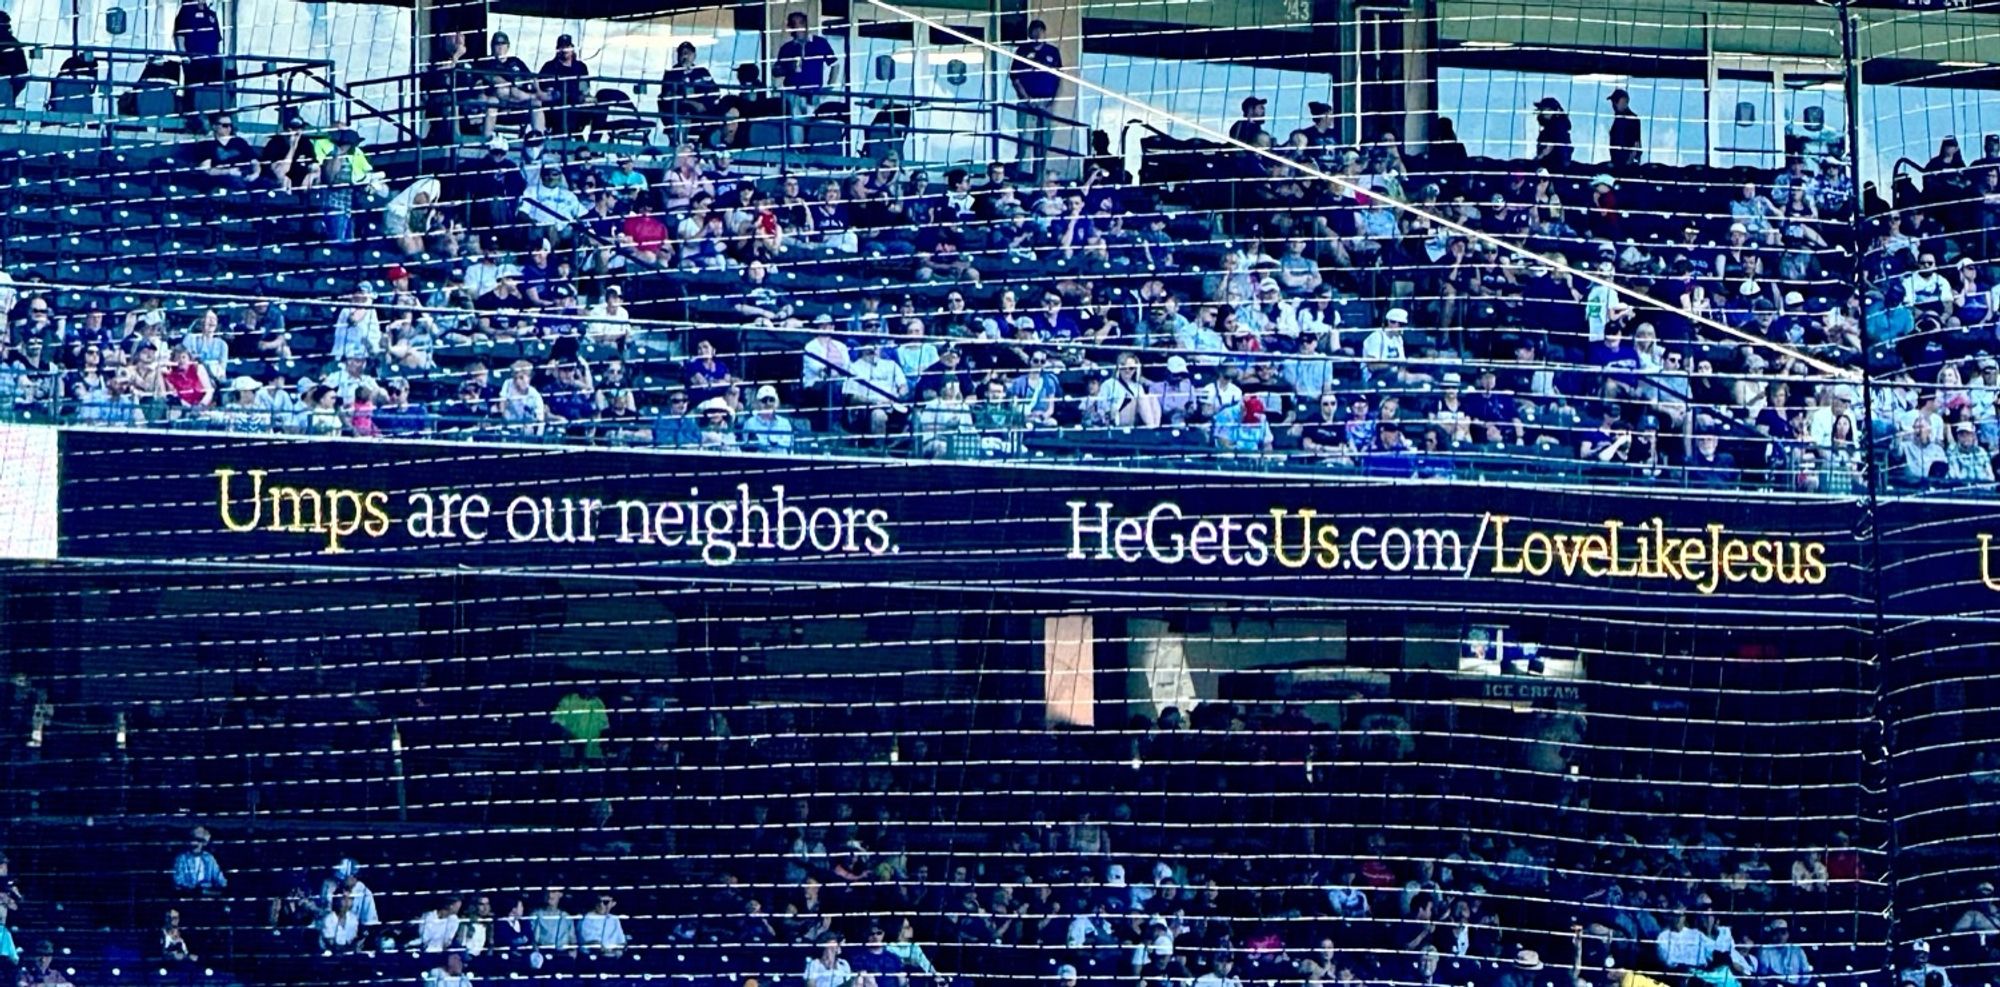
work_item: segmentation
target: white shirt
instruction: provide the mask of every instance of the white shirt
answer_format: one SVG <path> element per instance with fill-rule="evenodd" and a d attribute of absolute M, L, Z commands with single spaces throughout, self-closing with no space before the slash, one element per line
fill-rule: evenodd
<path fill-rule="evenodd" d="M 431 953 L 440 953 L 450 949 L 457 936 L 461 923 L 460 915 L 439 915 L 435 910 L 424 913 L 419 922 L 417 938 L 422 952 Z"/>
<path fill-rule="evenodd" d="M 582 916 L 578 921 L 578 940 L 584 947 L 598 947 L 609 953 L 621 952 L 629 941 L 622 928 L 622 922 L 616 915 L 591 912 Z"/>
<path fill-rule="evenodd" d="M 805 344 L 801 381 L 804 386 L 811 387 L 821 384 L 827 378 L 839 378 L 832 368 L 843 370 L 849 369 L 851 359 L 847 344 L 831 336 L 816 336 Z"/>
<path fill-rule="evenodd" d="M 593 341 L 600 342 L 610 339 L 625 338 L 631 334 L 632 322 L 629 311 L 621 306 L 620 311 L 614 314 L 603 303 L 591 307 L 587 313 L 588 321 L 586 331 L 587 338 Z"/>
<path fill-rule="evenodd" d="M 1364 340 L 1362 352 L 1363 357 L 1372 362 L 1389 362 L 1400 361 L 1405 358 L 1405 342 L 1401 331 L 1391 332 L 1385 328 L 1373 331 Z"/>
<path fill-rule="evenodd" d="M 846 987 L 854 978 L 850 965 L 845 959 L 836 959 L 831 967 L 825 964 L 820 957 L 814 957 L 807 962 L 803 975 L 804 987 Z"/>
<path fill-rule="evenodd" d="M 344 916 L 337 913 L 329 913 L 321 920 L 320 931 L 323 940 L 330 945 L 344 947 L 352 945 L 358 937 L 360 925 L 355 912 L 351 909 Z"/>
<path fill-rule="evenodd" d="M 850 368 L 853 377 L 844 383 L 844 392 L 850 401 L 857 404 L 873 406 L 885 406 L 903 401 L 908 392 L 907 379 L 901 367 L 894 362 L 877 357 L 856 361 Z"/>
<path fill-rule="evenodd" d="M 1681 930 L 1663 929 L 1657 938 L 1656 945 L 1660 961 L 1666 966 L 1696 969 L 1705 967 L 1708 959 L 1707 938 L 1698 930 L 1690 927 Z"/>

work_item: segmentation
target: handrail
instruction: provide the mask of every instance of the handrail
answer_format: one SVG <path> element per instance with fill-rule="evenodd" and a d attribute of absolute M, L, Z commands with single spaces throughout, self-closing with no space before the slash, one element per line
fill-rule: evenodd
<path fill-rule="evenodd" d="M 309 78 L 325 86 L 332 92 L 358 105 L 369 112 L 367 119 L 381 119 L 387 121 L 400 132 L 413 140 L 421 140 L 421 136 L 415 131 L 406 126 L 392 114 L 377 107 L 352 93 L 349 88 L 337 84 L 328 79 L 306 70 L 300 70 Z M 353 117 L 350 110 L 348 123 L 352 123 Z"/>

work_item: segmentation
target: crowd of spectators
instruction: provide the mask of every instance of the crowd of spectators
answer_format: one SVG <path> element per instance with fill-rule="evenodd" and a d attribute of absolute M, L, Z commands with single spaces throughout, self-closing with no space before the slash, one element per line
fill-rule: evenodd
<path fill-rule="evenodd" d="M 1137 177 L 1098 132 L 1087 154 L 1052 162 L 1046 139 L 1008 163 L 930 173 L 904 167 L 894 145 L 857 173 L 738 165 L 742 120 L 784 113 L 797 125 L 828 101 L 829 44 L 795 13 L 772 99 L 720 87 L 684 46 L 663 81 L 669 128 L 687 139 L 669 152 L 590 155 L 569 138 L 589 72 L 566 35 L 537 74 L 496 33 L 478 60 L 461 34 L 443 35 L 426 87 L 452 96 L 447 122 L 475 142 L 422 174 L 385 173 L 344 127 L 314 137 L 294 110 L 258 153 L 219 115 L 210 134 L 174 158 L 217 195 L 304 194 L 329 241 L 381 243 L 393 260 L 312 301 L 308 324 L 287 325 L 287 305 L 148 297 L 116 312 L 88 294 L 56 312 L 56 292 L 9 292 L 5 398 L 17 410 L 96 423 L 159 423 L 366 436 L 450 432 L 785 451 L 808 441 L 948 457 L 1045 454 L 1067 437 L 1105 449 L 1404 475 L 1459 475 L 1526 460 L 1589 476 L 1843 492 L 1864 484 L 1872 464 L 1901 486 L 1991 487 L 2000 426 L 1988 232 L 2000 219 L 2000 139 L 1969 164 L 1949 139 L 1915 182 L 1899 175 L 1891 206 L 1872 185 L 1857 189 L 1840 135 L 1824 124 L 1795 126 L 1778 172 L 1648 165 L 1642 121 L 1615 91 L 1611 163 L 1581 166 L 1562 104 L 1542 98 L 1534 159 L 1473 160 L 1441 119 L 1419 153 L 1390 130 L 1344 145 L 1332 106 L 1310 103 L 1308 124 L 1281 138 L 1268 130 L 1268 100 L 1247 96 L 1230 135 L 1252 150 L 1150 144 Z M 1032 31 L 1012 81 L 1040 133 L 1061 55 Z"/>
<path fill-rule="evenodd" d="M 482 980 L 629 982 L 668 977 L 720 984 L 799 982 L 807 987 L 938 987 L 1012 983 L 1072 987 L 1227 987 L 1288 984 L 1394 987 L 1799 987 L 1866 982 L 1891 964 L 1898 985 L 1941 987 L 1993 961 L 1973 938 L 1991 930 L 2000 900 L 1985 882 L 1939 932 L 1959 952 L 1934 958 L 1926 940 L 1891 957 L 1858 923 L 1880 860 L 1836 833 L 1808 842 L 1826 849 L 1773 850 L 1704 819 L 1635 813 L 1587 822 L 1565 794 L 1546 807 L 1564 821 L 1544 835 L 1479 828 L 1371 830 L 1315 821 L 1304 833 L 1258 829 L 1217 840 L 1213 828 L 1277 820 L 1334 777 L 1258 766 L 1317 762 L 1337 774 L 1394 752 L 1395 738 L 1347 751 L 1295 709 L 1275 713 L 1211 703 L 1189 716 L 1170 708 L 1129 742 L 1152 782 L 1210 804 L 1174 810 L 1181 826 L 1166 828 L 1124 796 L 1014 819 L 979 853 L 927 838 L 920 804 L 892 797 L 761 799 L 711 847 L 695 829 L 668 844 L 671 869 L 642 856 L 619 868 L 645 907 L 625 913 L 618 884 L 582 893 L 551 885 L 564 861 L 535 858 L 515 862 L 543 883 L 528 892 L 448 891 L 456 864 L 425 863 L 421 877 L 387 863 L 366 871 L 351 857 L 301 873 L 263 866 L 250 887 L 219 862 L 207 827 L 196 827 L 158 876 L 160 928 L 121 954 L 164 970 L 215 968 L 244 983 L 420 983 L 450 987 Z M 689 737 L 659 738 L 587 693 L 566 696 L 553 717 L 568 768 L 712 766 L 710 787 L 747 794 L 808 735 L 780 733 L 754 747 L 729 744 L 726 724 Z M 576 853 L 631 857 L 630 835 L 595 847 L 619 800 L 599 782 L 580 782 L 593 821 L 564 838 Z M 0 856 L 0 944 L 52 917 L 41 897 L 23 894 Z M 66 984 L 84 960 L 40 941 L 22 956 L 18 984 Z M 1016 770 L 1037 770 L 1109 748 L 1077 734 Z M 910 785 L 951 763 L 919 740 L 910 745 Z"/>

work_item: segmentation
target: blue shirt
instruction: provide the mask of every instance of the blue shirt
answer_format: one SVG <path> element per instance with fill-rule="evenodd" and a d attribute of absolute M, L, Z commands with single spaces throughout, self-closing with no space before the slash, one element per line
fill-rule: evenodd
<path fill-rule="evenodd" d="M 835 53 L 830 43 L 822 36 L 814 35 L 802 40 L 789 40 L 780 49 L 774 73 L 791 90 L 802 93 L 813 93 L 825 88 L 829 71 L 835 60 Z"/>
<path fill-rule="evenodd" d="M 175 888 L 183 890 L 202 890 L 227 888 L 226 878 L 214 856 L 206 851 L 187 850 L 179 854 L 174 862 L 173 877 Z"/>
<path fill-rule="evenodd" d="M 757 413 L 745 417 L 742 428 L 745 447 L 754 451 L 789 451 L 792 447 L 793 425 L 784 415 L 773 415 L 768 421 Z"/>
<path fill-rule="evenodd" d="M 1062 59 L 1056 46 L 1045 41 L 1028 41 L 1018 47 L 1014 54 L 1027 62 L 1015 61 L 1009 74 L 1023 98 L 1040 101 L 1054 99 L 1059 90 L 1061 79 L 1050 70 L 1062 68 Z M 1044 68 L 1030 67 L 1029 62 Z"/>
<path fill-rule="evenodd" d="M 221 34 L 216 13 L 205 3 L 184 3 L 177 12 L 174 23 L 174 36 L 188 55 L 213 56 L 219 53 L 221 45 Z"/>

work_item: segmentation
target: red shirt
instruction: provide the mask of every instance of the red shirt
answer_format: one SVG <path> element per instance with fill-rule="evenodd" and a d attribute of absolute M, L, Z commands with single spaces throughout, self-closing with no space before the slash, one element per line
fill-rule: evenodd
<path fill-rule="evenodd" d="M 654 253 L 663 252 L 668 237 L 667 228 L 660 220 L 650 214 L 640 213 L 629 217 L 624 224 L 624 234 L 633 241 L 638 249 Z"/>
<path fill-rule="evenodd" d="M 165 371 L 163 378 L 168 388 L 184 405 L 202 405 L 205 396 L 201 369 L 199 364 L 191 362 L 181 367 L 172 367 Z"/>

